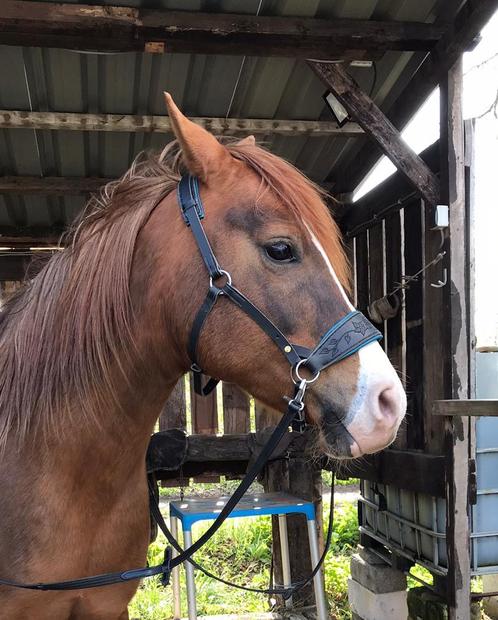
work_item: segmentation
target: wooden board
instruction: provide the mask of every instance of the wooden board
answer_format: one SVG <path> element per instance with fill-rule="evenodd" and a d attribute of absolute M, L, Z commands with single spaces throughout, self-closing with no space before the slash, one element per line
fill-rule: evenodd
<path fill-rule="evenodd" d="M 199 12 L 113 6 L 97 6 L 15 0 L 2 0 L 2 10 L 0 14 L 0 44 L 61 48 L 81 50 L 142 51 L 153 53 L 225 54 L 255 56 L 282 56 L 308 58 L 364 58 L 367 50 L 369 60 L 388 49 L 407 50 L 430 50 L 440 39 L 444 32 L 443 26 L 425 23 L 390 21 L 289 17 Z"/>
<path fill-rule="evenodd" d="M 217 400 L 217 391 L 215 390 L 207 396 L 200 396 L 194 392 L 192 374 L 190 374 L 190 388 L 192 433 L 198 434 L 215 435 L 218 431 Z M 218 482 L 219 476 L 202 476 L 195 478 L 195 482 Z"/>
<path fill-rule="evenodd" d="M 275 426 L 283 415 L 279 412 L 268 407 L 262 403 L 256 400 L 255 404 L 255 408 L 256 430 L 262 430 L 268 427 Z"/>
<path fill-rule="evenodd" d="M 424 439 L 424 407 L 423 396 L 424 390 L 423 357 L 422 352 L 424 328 L 423 299 L 423 275 L 417 281 L 411 282 L 405 292 L 406 340 L 406 386 L 408 401 L 409 422 L 407 426 L 407 447 L 414 449 L 423 448 Z M 421 200 L 416 199 L 403 210 L 404 218 L 404 269 L 406 275 L 412 275 L 418 272 L 424 266 L 423 247 L 423 228 Z"/>
<path fill-rule="evenodd" d="M 174 428 L 178 428 L 186 430 L 186 405 L 185 378 L 182 376 L 178 382 L 164 406 L 159 417 L 159 430 L 162 431 Z M 189 481 L 181 480 L 163 480 L 162 486 L 170 487 L 183 486 Z"/>
<path fill-rule="evenodd" d="M 223 414 L 224 434 L 242 433 L 246 433 L 250 431 L 250 413 L 249 409 L 250 403 L 248 394 L 234 384 L 223 383 L 222 387 L 223 399 Z"/>
<path fill-rule="evenodd" d="M 357 235 L 355 243 L 356 265 L 356 282 L 357 304 L 357 308 L 366 315 L 368 314 L 369 291 L 368 249 L 368 243 L 367 232 L 364 232 Z"/>
<path fill-rule="evenodd" d="M 386 288 L 388 292 L 394 289 L 401 280 L 404 246 L 401 227 L 401 215 L 399 211 L 385 218 L 385 249 L 386 271 Z M 398 295 L 400 307 L 395 317 L 387 320 L 385 336 L 386 342 L 386 351 L 391 362 L 399 374 L 404 386 L 406 387 L 405 310 L 403 302 L 403 292 L 399 290 Z M 407 428 L 408 420 L 401 425 L 394 447 L 401 448 L 407 447 Z"/>
<path fill-rule="evenodd" d="M 478 399 L 464 399 L 460 400 L 440 400 L 433 403 L 432 413 L 436 416 L 455 416 L 459 417 L 464 416 L 481 417 L 498 417 L 498 400 L 486 399 L 476 400 Z"/>
<path fill-rule="evenodd" d="M 185 393 L 184 376 L 178 382 L 164 406 L 159 418 L 159 430 L 161 431 L 175 428 L 186 429 L 186 397 Z"/>
<path fill-rule="evenodd" d="M 0 129 L 27 129 L 48 130 L 114 132 L 135 133 L 139 132 L 171 134 L 173 130 L 169 116 L 155 115 L 105 114 L 90 114 L 59 112 L 36 112 L 16 110 L 0 110 Z M 216 135 L 256 135 L 263 136 L 269 133 L 276 135 L 291 136 L 321 137 L 330 136 L 353 137 L 364 134 L 363 130 L 357 123 L 349 122 L 340 127 L 336 122 L 327 121 L 273 119 L 209 117 L 192 117 L 188 119 Z M 33 187 L 37 180 L 39 186 L 44 179 L 36 177 L 1 177 L 0 182 L 0 190 L 5 191 L 12 191 L 21 184 L 23 179 L 31 179 Z"/>
<path fill-rule="evenodd" d="M 447 287 L 435 288 L 430 285 L 442 276 L 444 267 L 448 267 L 448 261 L 446 257 L 441 263 L 426 272 L 424 279 L 423 309 L 425 324 L 423 354 L 424 378 L 424 405 L 425 417 L 424 422 L 425 430 L 424 443 L 426 451 L 435 454 L 442 454 L 444 450 L 444 422 L 431 415 L 433 401 L 451 397 L 450 380 L 450 357 L 448 353 L 450 349 L 449 336 L 449 296 Z M 424 226 L 425 260 L 430 260 L 440 252 L 448 250 L 447 233 L 442 247 L 440 232 L 432 230 L 435 219 L 435 208 L 425 205 L 424 212 L 425 222 Z"/>
<path fill-rule="evenodd" d="M 384 287 L 384 243 L 383 224 L 381 223 L 368 230 L 368 257 L 369 279 L 369 304 L 383 297 L 385 292 Z M 385 336 L 385 320 L 380 323 L 375 323 L 376 328 Z"/>

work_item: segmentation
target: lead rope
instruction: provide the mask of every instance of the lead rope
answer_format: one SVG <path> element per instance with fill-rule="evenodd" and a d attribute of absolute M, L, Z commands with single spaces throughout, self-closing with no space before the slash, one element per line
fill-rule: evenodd
<path fill-rule="evenodd" d="M 195 568 L 203 573 L 210 578 L 230 587 L 242 590 L 268 595 L 277 595 L 282 596 L 285 600 L 291 597 L 298 591 L 308 585 L 316 575 L 323 563 L 330 548 L 333 530 L 334 510 L 334 498 L 335 472 L 332 473 L 330 492 L 331 493 L 327 535 L 324 550 L 318 562 L 308 577 L 289 586 L 261 589 L 234 583 L 224 579 L 212 573 L 201 565 L 190 556 L 186 560 Z M 151 513 L 157 524 L 165 536 L 169 544 L 180 554 L 187 554 L 190 548 L 185 551 L 179 544 L 172 534 L 168 527 L 160 510 L 154 491 L 154 484 L 149 477 L 149 492 L 151 504 Z"/>

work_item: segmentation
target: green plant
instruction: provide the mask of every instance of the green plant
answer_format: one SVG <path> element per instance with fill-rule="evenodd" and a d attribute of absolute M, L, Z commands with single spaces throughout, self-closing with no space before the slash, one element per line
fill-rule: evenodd
<path fill-rule="evenodd" d="M 351 478 L 341 479 L 336 476 L 335 481 L 335 486 L 350 486 L 359 484 L 359 478 Z M 327 470 L 322 470 L 322 482 L 324 486 L 330 488 L 332 479 L 332 472 Z"/>

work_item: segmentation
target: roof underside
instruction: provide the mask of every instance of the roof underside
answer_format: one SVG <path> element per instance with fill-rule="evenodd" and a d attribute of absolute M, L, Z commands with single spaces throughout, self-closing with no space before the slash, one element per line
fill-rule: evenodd
<path fill-rule="evenodd" d="M 303 61 L 284 58 L 263 58 L 211 55 L 124 53 L 99 54 L 58 49 L 26 48 L 0 45 L 0 65 L 2 69 L 0 108 L 9 110 L 128 114 L 165 114 L 161 91 L 168 90 L 186 115 L 238 118 L 332 120 L 322 98 L 324 86 Z M 1 129 L 0 134 L 0 173 L 13 176 L 116 177 L 123 173 L 142 149 L 159 148 L 172 138 L 168 134 L 59 131 L 24 129 Z M 459 4 L 456 0 L 296 0 L 282 1 L 262 0 L 259 14 L 306 17 L 370 19 L 391 21 L 450 22 Z M 260 140 L 275 153 L 291 161 L 318 183 L 334 180 L 334 171 L 351 158 L 356 144 L 365 138 L 286 136 L 269 134 Z M 71 221 L 84 202 L 84 196 L 57 196 L 0 194 L 0 227 L 14 227 L 25 231 L 35 227 L 59 227 Z M 372 68 L 350 68 L 351 73 L 366 93 L 373 91 L 373 98 L 381 108 L 386 108 L 406 85 L 426 53 L 388 51 L 376 63 L 376 80 Z M 142 2 L 128 2 L 121 0 L 119 4 L 195 11 L 257 14 L 260 0 L 195 1 L 189 0 Z"/>

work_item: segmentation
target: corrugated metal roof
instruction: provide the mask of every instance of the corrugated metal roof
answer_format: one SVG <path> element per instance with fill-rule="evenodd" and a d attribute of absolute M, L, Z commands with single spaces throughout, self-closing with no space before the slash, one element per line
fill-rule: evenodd
<path fill-rule="evenodd" d="M 80 53 L 68 50 L 0 46 L 0 64 L 2 68 L 0 107 L 4 109 L 91 113 L 140 114 L 165 114 L 162 91 L 169 90 L 185 114 L 193 116 L 300 119 L 313 120 L 331 118 L 322 98 L 324 87 L 303 61 L 281 58 L 264 58 L 178 54 L 162 55 L 135 53 L 102 54 Z M 76 176 L 116 177 L 124 172 L 138 152 L 144 149 L 162 147 L 171 137 L 163 134 L 62 131 L 43 131 L 27 129 L 0 130 L 0 172 L 5 175 Z M 120 5 L 255 14 L 259 6 L 262 15 L 337 17 L 432 22 L 440 18 L 451 19 L 458 2 L 454 0 L 285 0 L 239 0 L 202 1 L 198 0 L 159 0 L 138 2 L 120 0 Z M 263 140 L 271 150 L 294 163 L 314 180 L 322 182 L 347 155 L 354 139 L 298 136 L 291 137 L 266 135 Z M 82 196 L 65 196 L 11 195 L 0 196 L 0 226 L 32 227 L 61 225 L 70 221 L 83 204 Z M 381 106 L 389 102 L 408 81 L 423 55 L 409 52 L 388 52 L 376 62 L 377 76 L 373 98 Z M 372 89 L 373 73 L 372 68 L 354 68 L 354 76 L 367 93 Z M 102 4 L 116 4 L 107 0 Z"/>

